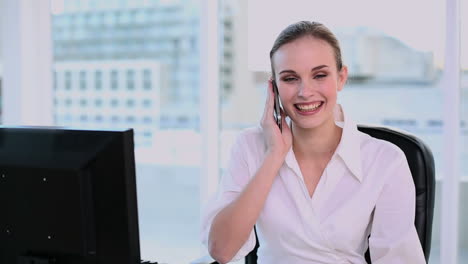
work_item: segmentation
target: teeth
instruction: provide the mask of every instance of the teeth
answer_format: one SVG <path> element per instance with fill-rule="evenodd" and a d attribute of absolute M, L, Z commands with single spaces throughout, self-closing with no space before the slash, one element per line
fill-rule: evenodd
<path fill-rule="evenodd" d="M 315 103 L 317 104 L 309 105 L 296 105 L 298 109 L 299 108 L 301 110 L 307 111 L 314 110 L 320 106 L 322 104 L 320 103 Z"/>

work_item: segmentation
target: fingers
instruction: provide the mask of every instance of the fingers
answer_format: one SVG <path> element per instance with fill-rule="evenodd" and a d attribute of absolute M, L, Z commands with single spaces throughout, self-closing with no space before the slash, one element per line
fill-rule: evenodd
<path fill-rule="evenodd" d="M 286 114 L 283 109 L 281 109 L 282 123 L 282 127 L 283 131 L 287 130 L 289 131 L 290 129 L 288 124 L 287 123 L 286 118 Z"/>
<path fill-rule="evenodd" d="M 268 82 L 267 96 L 265 104 L 264 115 L 263 117 L 264 121 L 271 119 L 273 120 L 274 99 L 274 96 L 272 83 L 271 78 Z"/>
<path fill-rule="evenodd" d="M 274 106 L 274 96 L 273 87 L 271 79 L 268 81 L 267 98 L 265 112 L 267 115 L 272 116 L 273 116 Z"/>

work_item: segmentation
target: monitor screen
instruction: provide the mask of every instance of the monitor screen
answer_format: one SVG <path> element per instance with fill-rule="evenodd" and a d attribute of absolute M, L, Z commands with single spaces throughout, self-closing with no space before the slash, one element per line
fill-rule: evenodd
<path fill-rule="evenodd" d="M 118 264 L 133 264 L 140 263 L 140 256 L 137 203 L 134 154 L 133 130 L 88 130 L 53 128 L 21 127 L 0 127 L 0 206 L 2 210 L 0 216 L 0 263 L 57 264 Z"/>

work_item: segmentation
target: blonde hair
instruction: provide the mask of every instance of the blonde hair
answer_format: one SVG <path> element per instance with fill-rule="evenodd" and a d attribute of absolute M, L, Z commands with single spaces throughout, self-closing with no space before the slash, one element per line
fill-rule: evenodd
<path fill-rule="evenodd" d="M 290 25 L 282 31 L 276 39 L 270 52 L 270 60 L 272 72 L 272 76 L 275 77 L 274 68 L 272 58 L 276 51 L 282 46 L 295 40 L 305 36 L 311 36 L 318 39 L 325 41 L 331 46 L 334 52 L 337 69 L 339 72 L 342 68 L 343 64 L 341 55 L 341 51 L 339 43 L 336 37 L 327 27 L 322 24 L 318 22 L 302 21 Z"/>

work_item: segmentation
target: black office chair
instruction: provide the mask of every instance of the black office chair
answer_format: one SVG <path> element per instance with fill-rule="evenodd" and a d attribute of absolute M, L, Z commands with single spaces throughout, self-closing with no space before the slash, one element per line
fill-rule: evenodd
<path fill-rule="evenodd" d="M 402 149 L 406 156 L 413 178 L 416 189 L 416 202 L 415 225 L 424 253 L 427 263 L 430 254 L 434 206 L 435 190 L 435 173 L 433 156 L 431 151 L 425 143 L 413 135 L 402 131 L 398 131 L 387 127 L 380 127 L 364 125 L 358 125 L 359 130 L 373 137 L 388 141 L 396 145 Z M 257 250 L 259 246 L 258 239 L 255 248 L 245 257 L 245 264 L 257 264 Z M 370 259 L 369 250 L 367 250 L 365 257 L 368 263 L 371 263 Z"/>

